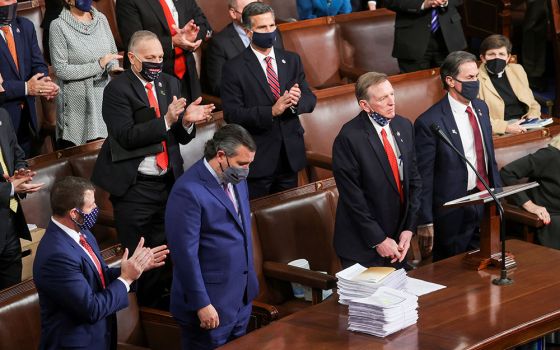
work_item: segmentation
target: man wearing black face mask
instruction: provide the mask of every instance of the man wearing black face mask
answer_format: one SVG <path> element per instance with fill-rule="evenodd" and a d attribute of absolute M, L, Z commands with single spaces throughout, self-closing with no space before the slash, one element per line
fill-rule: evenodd
<path fill-rule="evenodd" d="M 448 55 L 440 69 L 443 86 L 448 92 L 444 98 L 421 115 L 415 122 L 415 142 L 418 168 L 422 178 L 422 190 L 418 232 L 420 239 L 434 238 L 433 251 L 434 262 L 467 251 L 478 248 L 480 228 L 484 206 L 468 206 L 451 209 L 441 209 L 444 203 L 485 189 L 474 172 L 451 148 L 433 134 L 430 128 L 432 124 L 438 125 L 448 136 L 453 143 L 477 169 L 490 187 L 496 188 L 502 186 L 496 164 L 488 108 L 485 103 L 477 98 L 479 89 L 478 70 L 475 56 L 467 52 L 457 51 Z"/>
<path fill-rule="evenodd" d="M 101 150 L 92 174 L 92 182 L 109 192 L 114 209 L 115 224 L 120 242 L 131 251 L 140 240 L 140 235 L 144 235 L 149 246 L 156 246 L 165 243 L 163 216 L 168 194 L 175 179 L 183 173 L 183 163 L 178 144 L 187 144 L 195 135 L 194 122 L 210 118 L 213 105 L 200 105 L 201 97 L 187 106 L 187 101 L 180 97 L 180 82 L 175 78 L 162 72 L 163 50 L 156 35 L 147 31 L 139 31 L 132 36 L 128 52 L 131 68 L 110 82 L 104 90 L 102 113 L 109 135 Z M 169 287 L 169 281 L 164 280 L 165 272 L 158 268 L 143 276 L 138 283 L 138 299 L 140 304 L 166 308 L 165 301 L 160 299 Z"/>
<path fill-rule="evenodd" d="M 251 303 L 258 293 L 258 284 L 253 266 L 250 211 L 246 178 L 255 155 L 256 145 L 249 133 L 239 125 L 228 124 L 216 132 L 211 140 L 206 143 L 203 158 L 188 169 L 175 185 L 170 195 L 165 215 L 166 233 L 174 265 L 170 311 L 181 326 L 183 350 L 213 349 L 244 334 L 251 311 Z"/>
<path fill-rule="evenodd" d="M 289 189 L 297 186 L 297 172 L 306 166 L 306 161 L 303 135 L 304 131 L 299 121 L 299 114 L 312 112 L 316 103 L 316 97 L 308 87 L 300 58 L 297 54 L 273 47 L 277 34 L 273 9 L 268 5 L 254 1 L 245 7 L 242 14 L 242 22 L 252 43 L 240 55 L 225 63 L 222 76 L 221 94 L 225 120 L 229 123 L 238 123 L 249 131 L 254 138 L 259 150 L 252 165 L 248 181 L 250 197 L 255 198 Z"/>
<path fill-rule="evenodd" d="M 143 246 L 144 241 L 142 238 L 129 258 L 128 248 L 124 252 L 120 267 L 109 268 L 104 261 L 91 231 L 97 217 L 97 208 L 94 195 L 95 187 L 86 179 L 75 177 L 67 177 L 54 184 L 51 193 L 51 205 L 53 216 L 44 236 L 38 246 L 33 268 L 34 279 L 39 295 L 41 310 L 41 332 L 40 349 L 78 348 L 83 349 L 116 349 L 116 312 L 128 306 L 127 294 L 131 284 L 144 272 L 163 265 L 168 251 L 165 245 L 150 249 Z"/>
<path fill-rule="evenodd" d="M 58 93 L 59 87 L 48 77 L 48 69 L 38 45 L 35 29 L 32 22 L 25 18 L 16 16 L 17 0 L 0 0 L 0 73 L 4 79 L 3 86 L 6 91 L 4 108 L 8 111 L 20 145 L 28 158 L 32 156 L 32 147 L 33 135 L 38 131 L 37 116 L 35 102 L 36 96 L 42 96 L 48 99 L 54 98 Z"/>

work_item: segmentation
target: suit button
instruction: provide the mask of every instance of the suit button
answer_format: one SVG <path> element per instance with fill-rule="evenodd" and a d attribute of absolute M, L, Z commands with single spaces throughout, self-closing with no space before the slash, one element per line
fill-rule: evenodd
<path fill-rule="evenodd" d="M 248 274 L 248 271 L 244 271 L 243 274 L 246 274 L 244 275 Z"/>

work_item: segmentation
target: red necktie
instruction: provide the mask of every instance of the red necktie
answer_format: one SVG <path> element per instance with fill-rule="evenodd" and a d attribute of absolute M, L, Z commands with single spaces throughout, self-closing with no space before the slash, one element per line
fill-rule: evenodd
<path fill-rule="evenodd" d="M 97 269 L 98 273 L 100 277 L 103 288 L 105 288 L 106 287 L 104 275 L 101 266 L 100 262 L 97 257 L 92 248 L 86 240 L 83 234 L 80 234 L 79 243 L 85 248 L 89 255 L 92 259 Z"/>
<path fill-rule="evenodd" d="M 387 137 L 387 134 L 384 128 L 381 132 L 383 143 L 384 148 L 387 155 L 390 166 L 392 170 L 395 181 L 398 189 L 401 202 L 404 202 L 404 196 L 401 184 L 398 166 L 397 159 L 394 151 Z"/>
<path fill-rule="evenodd" d="M 0 29 L 4 34 L 7 46 L 14 61 L 16 67 L 19 71 L 19 66 L 16 47 L 15 41 L 12 33 L 9 26 L 2 26 Z"/>
<path fill-rule="evenodd" d="M 186 60 L 183 51 L 180 47 L 175 46 L 174 49 L 175 58 L 174 61 L 174 72 L 176 76 L 180 79 L 182 79 L 186 71 Z M 172 25 L 177 25 L 165 0 L 158 0 L 163 10 L 170 32 L 171 36 L 175 36 L 177 32 L 172 28 Z"/>
<path fill-rule="evenodd" d="M 275 100 L 278 100 L 280 96 L 280 88 L 277 75 L 273 68 L 272 63 L 272 57 L 268 56 L 264 58 L 267 65 L 266 73 L 267 71 L 267 80 L 273 94 L 275 98 Z"/>
<path fill-rule="evenodd" d="M 162 170 L 166 170 L 168 167 L 168 157 L 166 143 L 165 141 L 162 141 L 163 151 L 156 155 L 156 163 Z M 145 86 L 147 91 L 148 100 L 149 100 L 150 107 L 154 108 L 157 118 L 161 118 L 158 104 L 152 90 L 152 84 L 148 82 Z"/>
<path fill-rule="evenodd" d="M 476 118 L 470 106 L 468 106 L 466 110 L 469 117 L 469 121 L 472 128 L 474 139 L 476 158 L 476 166 L 477 170 L 485 181 L 489 183 L 486 169 L 485 165 L 485 161 L 484 152 L 481 134 Z M 483 192 L 486 189 L 477 177 L 476 187 Z"/>

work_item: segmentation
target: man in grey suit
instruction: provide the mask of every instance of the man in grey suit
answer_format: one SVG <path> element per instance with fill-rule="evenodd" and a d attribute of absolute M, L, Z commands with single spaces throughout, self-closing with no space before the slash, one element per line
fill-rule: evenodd
<path fill-rule="evenodd" d="M 243 28 L 241 21 L 241 14 L 246 5 L 256 1 L 252 0 L 228 0 L 228 12 L 232 22 L 221 31 L 213 36 L 209 43 L 207 50 L 203 56 L 205 58 L 203 72 L 203 90 L 208 93 L 215 96 L 220 96 L 220 86 L 222 78 L 222 67 L 225 62 L 240 54 L 243 50 L 249 46 L 250 40 Z M 283 48 L 281 36 L 274 43 L 274 48 Z"/>

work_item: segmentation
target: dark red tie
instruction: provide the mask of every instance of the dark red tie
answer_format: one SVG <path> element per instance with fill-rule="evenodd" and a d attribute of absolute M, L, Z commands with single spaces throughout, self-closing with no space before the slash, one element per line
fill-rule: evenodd
<path fill-rule="evenodd" d="M 168 167 L 168 157 L 166 143 L 165 141 L 162 141 L 163 151 L 156 155 L 156 163 L 162 170 L 166 170 Z M 158 104 L 152 90 L 152 83 L 148 83 L 145 85 L 150 106 L 155 109 L 156 114 L 157 118 L 160 118 L 160 112 Z"/>
<path fill-rule="evenodd" d="M 469 121 L 473 131 L 474 141 L 475 145 L 476 161 L 476 166 L 477 170 L 481 175 L 484 180 L 489 184 L 485 163 L 484 151 L 480 129 L 475 116 L 470 106 L 468 106 L 466 110 L 469 117 Z M 477 177 L 476 187 L 482 191 L 486 189 Z"/>
<path fill-rule="evenodd" d="M 175 46 L 174 49 L 175 58 L 174 61 L 174 72 L 176 76 L 180 79 L 182 79 L 186 71 L 186 60 L 183 51 L 180 47 Z M 175 36 L 176 32 L 171 26 L 175 24 L 177 25 L 165 0 L 158 0 L 163 10 L 170 32 L 171 36 Z"/>
<path fill-rule="evenodd" d="M 404 200 L 404 196 L 401 184 L 398 166 L 397 159 L 394 151 L 387 137 L 387 133 L 386 133 L 385 129 L 381 129 L 381 132 L 383 143 L 384 148 L 387 155 L 388 159 L 399 193 L 401 204 Z"/>
<path fill-rule="evenodd" d="M 89 255 L 92 259 L 97 269 L 98 273 L 100 277 L 103 288 L 105 288 L 106 287 L 104 275 L 102 269 L 100 262 L 97 257 L 89 243 L 86 240 L 83 234 L 80 234 L 79 243 L 85 248 Z"/>
<path fill-rule="evenodd" d="M 272 57 L 268 56 L 264 59 L 267 65 L 266 73 L 267 71 L 267 77 L 268 83 L 275 98 L 275 100 L 278 100 L 280 96 L 280 88 L 277 74 L 276 73 L 273 68 L 272 63 Z"/>

